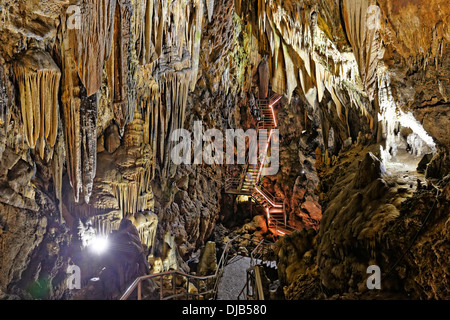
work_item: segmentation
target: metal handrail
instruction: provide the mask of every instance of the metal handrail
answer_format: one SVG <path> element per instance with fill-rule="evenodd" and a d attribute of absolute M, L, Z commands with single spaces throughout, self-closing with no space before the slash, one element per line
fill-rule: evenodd
<path fill-rule="evenodd" d="M 262 99 L 258 99 L 255 104 L 255 108 L 258 114 L 260 119 L 258 119 L 257 126 L 258 131 L 262 129 L 270 130 L 267 140 L 267 144 L 266 151 L 263 156 L 258 158 L 258 171 L 256 181 L 254 181 L 254 187 L 256 191 L 251 195 L 258 203 L 258 199 L 255 192 L 259 192 L 272 207 L 278 208 L 282 208 L 283 214 L 283 230 L 297 230 L 287 224 L 286 205 L 286 200 L 273 195 L 260 184 L 261 176 L 263 172 L 263 169 L 267 155 L 267 149 L 273 134 L 273 129 L 277 128 L 277 123 L 275 113 L 273 108 L 281 99 L 283 95 L 273 92 L 270 98 Z M 247 178 L 248 164 L 244 168 L 244 173 L 238 190 L 242 190 L 242 187 Z M 278 229 L 279 221 L 274 218 L 275 230 L 279 233 L 286 233 Z M 253 185 L 253 181 L 250 181 L 251 185 Z M 269 225 L 271 222 L 269 218 Z"/>
<path fill-rule="evenodd" d="M 282 202 L 284 200 L 280 197 L 277 197 L 275 196 L 262 185 L 258 185 L 258 188 L 267 196 L 275 203 L 278 204 Z"/>
<path fill-rule="evenodd" d="M 258 121 L 257 126 L 258 131 L 262 129 L 267 129 L 271 130 L 268 139 L 267 143 L 269 143 L 272 135 L 272 129 L 277 127 L 275 116 L 272 109 L 273 105 L 281 99 L 282 95 L 274 93 L 267 99 L 258 99 L 255 104 L 256 109 L 260 116 L 263 120 Z M 244 182 L 246 181 L 247 174 L 249 166 L 249 156 L 247 153 L 246 158 L 246 163 L 244 166 L 242 173 L 240 177 L 240 183 L 236 186 L 236 184 L 232 184 L 231 186 L 236 187 L 236 190 L 242 190 Z M 257 178 L 255 182 L 255 187 L 259 182 L 260 177 L 262 169 L 267 155 L 265 154 L 262 159 L 258 158 L 258 171 Z M 226 190 L 231 190 L 229 182 L 226 186 Z M 267 117 L 265 116 L 270 115 Z"/>
<path fill-rule="evenodd" d="M 219 261 L 217 269 L 214 275 L 202 276 L 191 275 L 178 270 L 174 270 L 161 273 L 148 275 L 139 277 L 134 281 L 122 296 L 119 300 L 126 300 L 136 288 L 138 284 L 142 283 L 142 281 L 155 278 L 162 277 L 170 275 L 180 275 L 188 279 L 194 279 L 198 281 L 204 281 L 210 279 L 216 278 L 219 274 L 220 270 L 224 265 L 225 254 L 228 250 L 231 243 L 239 237 L 235 237 L 228 242 L 227 243 Z M 210 293 L 211 290 L 207 290 L 206 292 L 201 293 L 201 295 L 206 295 L 204 294 Z M 138 300 L 141 300 L 140 292 L 138 292 Z M 189 296 L 189 288 L 188 286 L 186 294 Z M 161 286 L 160 291 L 160 295 L 163 289 Z"/>
<path fill-rule="evenodd" d="M 233 242 L 241 238 L 245 240 L 249 240 L 254 242 L 258 242 L 253 239 L 241 236 L 237 236 L 227 242 L 218 264 L 216 271 L 213 275 L 202 276 L 192 275 L 179 270 L 172 270 L 170 271 L 142 276 L 135 279 L 125 292 L 121 297 L 120 300 L 127 300 L 133 292 L 137 289 L 137 296 L 138 300 L 142 300 L 142 282 L 149 279 L 160 278 L 160 296 L 161 300 L 166 300 L 178 297 L 187 296 L 189 300 L 189 296 L 205 296 L 209 294 L 213 294 L 212 298 L 215 299 L 217 294 L 217 290 L 220 278 L 226 265 L 229 251 Z M 213 287 L 204 291 L 200 292 L 200 287 L 198 284 L 197 287 L 198 293 L 189 293 L 189 284 L 195 282 L 199 283 L 201 281 L 207 281 L 209 280 L 214 280 L 214 284 Z M 163 279 L 168 276 L 172 276 L 174 294 L 164 297 L 163 286 Z M 176 292 L 175 279 L 176 276 L 181 276 L 186 279 L 186 292 L 177 294 Z"/>
<path fill-rule="evenodd" d="M 246 289 L 247 293 L 246 295 L 248 299 L 250 297 L 253 298 L 257 292 L 257 298 L 264 299 L 263 294 L 259 294 L 262 292 L 262 288 L 259 288 L 259 290 L 254 290 L 254 286 L 252 288 L 251 283 L 257 283 L 256 278 L 256 268 L 257 264 L 256 263 L 257 257 L 260 257 L 261 262 L 265 261 L 264 260 L 264 255 L 268 246 L 271 246 L 275 243 L 262 239 L 258 244 L 252 251 L 250 255 L 251 257 L 251 261 L 250 268 L 247 269 L 247 280 L 245 284 L 239 293 L 236 299 L 240 300 L 240 298 L 243 294 Z M 250 288 L 253 289 L 250 295 Z"/>
<path fill-rule="evenodd" d="M 280 226 L 281 227 L 286 230 L 293 232 L 299 230 L 286 223 L 278 223 L 280 222 L 276 219 L 271 220 L 273 221 L 272 224 L 274 224 L 275 230 L 279 233 L 285 234 L 285 232 L 281 230 L 280 231 Z"/>

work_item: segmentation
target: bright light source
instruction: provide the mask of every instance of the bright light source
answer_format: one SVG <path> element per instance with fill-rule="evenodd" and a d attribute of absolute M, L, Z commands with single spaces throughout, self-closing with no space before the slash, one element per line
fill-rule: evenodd
<path fill-rule="evenodd" d="M 97 254 L 101 254 L 105 252 L 108 248 L 109 247 L 109 243 L 107 238 L 102 236 L 96 236 L 94 237 L 93 237 L 88 246 L 89 246 L 89 249 Z"/>

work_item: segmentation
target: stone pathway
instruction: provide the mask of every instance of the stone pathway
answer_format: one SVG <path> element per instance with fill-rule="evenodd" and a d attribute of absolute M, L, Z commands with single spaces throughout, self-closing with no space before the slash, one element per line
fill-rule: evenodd
<path fill-rule="evenodd" d="M 238 255 L 231 259 L 227 265 L 224 269 L 224 272 L 218 286 L 217 300 L 236 300 L 240 292 L 246 283 L 246 272 L 249 267 L 250 269 L 250 258 Z"/>

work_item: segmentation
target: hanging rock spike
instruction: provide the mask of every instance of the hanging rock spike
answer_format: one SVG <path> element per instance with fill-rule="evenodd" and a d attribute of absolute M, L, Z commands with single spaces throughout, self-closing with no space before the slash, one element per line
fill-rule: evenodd
<path fill-rule="evenodd" d="M 41 158 L 44 158 L 44 152 L 46 144 L 50 149 L 55 145 L 58 128 L 58 114 L 59 110 L 58 99 L 58 93 L 60 84 L 61 72 L 58 67 L 48 53 L 38 48 L 31 48 L 20 55 L 14 64 L 14 71 L 19 87 L 22 116 L 23 125 L 25 126 L 25 134 L 27 142 L 30 148 L 34 149 L 38 140 L 40 141 L 39 150 Z"/>

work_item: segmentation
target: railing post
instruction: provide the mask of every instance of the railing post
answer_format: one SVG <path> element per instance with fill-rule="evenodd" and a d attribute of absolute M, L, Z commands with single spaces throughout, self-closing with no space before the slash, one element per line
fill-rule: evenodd
<path fill-rule="evenodd" d="M 138 298 L 137 296 L 138 300 L 142 300 L 142 283 L 140 280 L 138 283 L 138 294 L 137 292 Z"/>
<path fill-rule="evenodd" d="M 163 277 L 161 274 L 160 279 L 160 298 L 162 301 L 164 297 L 163 290 Z"/>
<path fill-rule="evenodd" d="M 172 278 L 173 294 L 176 295 L 176 277 L 177 275 L 178 274 L 174 273 Z"/>
<path fill-rule="evenodd" d="M 189 300 L 190 291 L 189 290 L 189 284 L 190 282 L 188 277 L 187 276 L 187 280 L 186 285 L 187 283 L 186 294 L 187 300 Z"/>

